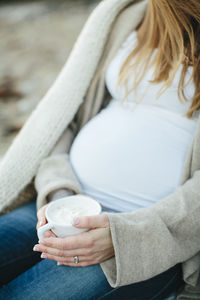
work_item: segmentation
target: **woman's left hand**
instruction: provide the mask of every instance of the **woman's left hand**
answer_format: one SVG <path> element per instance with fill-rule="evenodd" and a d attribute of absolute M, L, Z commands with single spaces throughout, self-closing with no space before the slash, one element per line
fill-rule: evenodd
<path fill-rule="evenodd" d="M 77 266 L 87 266 L 100 263 L 114 256 L 114 250 L 111 236 L 109 220 L 107 214 L 102 214 L 97 216 L 79 217 L 73 220 L 76 222 L 72 225 L 78 228 L 90 228 L 90 230 L 86 232 L 83 232 L 77 235 L 71 236 L 64 238 L 53 237 L 45 238 L 38 244 L 34 246 L 34 251 L 38 251 L 42 252 L 41 258 L 46 258 L 57 261 L 60 265 Z M 79 260 L 79 264 L 75 264 L 73 256 L 78 256 Z"/>

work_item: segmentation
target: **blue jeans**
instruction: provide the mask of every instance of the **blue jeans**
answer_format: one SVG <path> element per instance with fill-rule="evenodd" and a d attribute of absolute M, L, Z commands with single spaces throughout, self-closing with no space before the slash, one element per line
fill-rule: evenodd
<path fill-rule="evenodd" d="M 0 217 L 0 300 L 30 300 L 41 299 L 45 300 L 49 299 L 64 300 L 110 299 L 137 300 L 162 300 L 172 292 L 181 286 L 182 282 L 181 269 L 180 265 L 177 265 L 165 272 L 151 279 L 141 282 L 113 289 L 109 284 L 99 264 L 86 267 L 57 266 L 55 261 L 40 258 L 40 254 L 31 250 L 38 240 L 35 227 L 37 222 L 35 201 L 21 207 L 7 214 Z"/>

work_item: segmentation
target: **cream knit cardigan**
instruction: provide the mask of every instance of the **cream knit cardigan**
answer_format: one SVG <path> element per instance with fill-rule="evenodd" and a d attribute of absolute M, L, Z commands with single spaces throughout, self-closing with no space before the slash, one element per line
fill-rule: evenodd
<path fill-rule="evenodd" d="M 0 165 L 0 211 L 17 201 L 18 196 L 34 177 L 37 191 L 37 209 L 45 203 L 47 194 L 56 189 L 65 188 L 81 194 L 81 186 L 72 170 L 67 154 L 74 137 L 86 122 L 98 113 L 102 107 L 106 106 L 110 98 L 104 84 L 104 75 L 106 67 L 118 48 L 131 31 L 135 29 L 142 19 L 146 9 L 147 0 L 136 1 L 132 0 L 104 0 L 97 7 L 89 18 L 72 50 L 71 54 L 55 82 L 33 112 L 17 136 L 5 155 Z M 133 213 L 108 214 L 115 253 L 114 257 L 100 264 L 111 286 L 115 287 L 145 280 L 166 270 L 177 263 L 182 262 L 184 279 L 187 284 L 186 289 L 196 289 L 196 293 L 184 291 L 177 299 L 200 299 L 200 295 L 195 287 L 199 280 L 200 258 L 200 118 L 194 138 L 186 159 L 179 187 L 171 194 L 150 208 L 141 209 Z"/>

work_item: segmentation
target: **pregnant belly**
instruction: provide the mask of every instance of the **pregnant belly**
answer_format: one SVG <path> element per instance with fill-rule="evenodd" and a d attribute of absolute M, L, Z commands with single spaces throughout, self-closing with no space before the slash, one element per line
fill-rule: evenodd
<path fill-rule="evenodd" d="M 193 135 L 195 127 L 195 122 L 191 121 L 176 114 L 164 110 L 157 107 L 156 108 L 145 105 L 140 105 L 133 111 L 127 107 L 123 107 L 115 100 L 111 100 L 108 106 L 87 123 L 80 131 L 74 140 L 69 154 L 71 165 L 86 194 L 94 196 L 104 205 L 109 207 L 113 207 L 113 205 L 121 211 L 127 211 L 151 205 L 174 191 L 179 182 L 183 166 Z"/>

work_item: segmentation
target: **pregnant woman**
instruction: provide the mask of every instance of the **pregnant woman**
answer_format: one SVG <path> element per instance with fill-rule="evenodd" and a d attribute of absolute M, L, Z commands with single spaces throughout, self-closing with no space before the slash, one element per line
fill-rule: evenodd
<path fill-rule="evenodd" d="M 198 281 L 200 269 L 200 146 L 200 2 L 196 0 L 151 0 L 147 1 L 121 0 L 107 0 L 101 2 L 91 15 L 79 37 L 67 62 L 54 84 L 31 115 L 6 154 L 0 166 L 0 211 L 18 205 L 22 206 L 0 217 L 0 299 L 72 299 L 106 299 L 163 300 L 175 293 L 179 294 L 178 299 L 198 299 Z M 72 237 L 58 238 L 50 231 L 46 232 L 45 238 L 38 243 L 36 229 L 46 223 L 45 210 L 51 201 L 74 194 L 88 195 L 101 203 L 103 214 L 96 216 L 75 218 L 73 226 L 91 230 Z M 26 204 L 22 203 L 22 197 L 33 178 L 37 194 L 36 201 Z"/>

